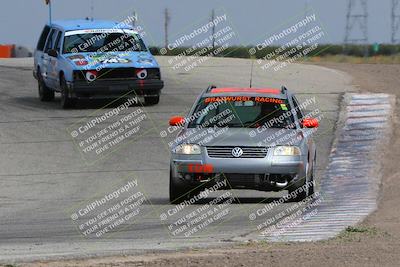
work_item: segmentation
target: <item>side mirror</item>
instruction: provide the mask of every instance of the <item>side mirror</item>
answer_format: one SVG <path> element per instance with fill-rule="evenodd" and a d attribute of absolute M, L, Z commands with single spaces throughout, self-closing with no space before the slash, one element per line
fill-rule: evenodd
<path fill-rule="evenodd" d="M 319 127 L 319 123 L 317 119 L 313 118 L 307 118 L 303 119 L 301 123 L 302 127 L 309 128 L 315 128 Z"/>
<path fill-rule="evenodd" d="M 185 122 L 184 117 L 178 116 L 173 116 L 175 117 L 171 117 L 169 121 L 169 125 L 172 126 L 182 126 L 184 123 Z"/>
<path fill-rule="evenodd" d="M 53 49 L 51 49 L 48 51 L 48 55 L 52 57 L 58 57 L 58 53 L 57 50 Z"/>

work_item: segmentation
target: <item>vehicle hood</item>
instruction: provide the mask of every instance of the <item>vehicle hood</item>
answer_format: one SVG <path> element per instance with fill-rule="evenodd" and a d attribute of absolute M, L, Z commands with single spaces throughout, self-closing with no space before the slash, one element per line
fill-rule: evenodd
<path fill-rule="evenodd" d="M 298 145 L 304 137 L 303 136 L 301 130 L 291 129 L 284 129 L 270 128 L 266 129 L 258 128 L 259 129 L 252 128 L 231 128 L 226 127 L 222 128 L 190 128 L 184 129 L 180 132 L 175 141 L 175 146 L 184 143 L 200 144 L 203 146 L 268 146 L 285 145 L 289 144 L 294 145 Z"/>
<path fill-rule="evenodd" d="M 62 55 L 66 60 L 70 62 L 74 69 L 81 70 L 91 70 L 107 68 L 127 68 L 131 67 L 138 68 L 160 68 L 157 62 L 151 53 L 147 52 L 107 52 L 105 53 L 80 53 L 68 54 Z"/>

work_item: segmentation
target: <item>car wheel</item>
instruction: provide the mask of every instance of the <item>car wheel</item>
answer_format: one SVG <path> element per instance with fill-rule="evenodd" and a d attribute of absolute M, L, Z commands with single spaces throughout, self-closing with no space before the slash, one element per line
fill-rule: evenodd
<path fill-rule="evenodd" d="M 178 178 L 174 177 L 173 178 L 172 172 L 170 172 L 170 176 L 169 195 L 170 203 L 173 204 L 179 204 L 181 203 L 186 199 L 190 197 L 190 189 L 181 182 Z"/>
<path fill-rule="evenodd" d="M 311 172 L 310 185 L 309 189 L 308 196 L 310 196 L 314 195 L 315 191 L 314 186 L 315 188 L 315 172 L 316 160 L 314 159 L 312 170 Z"/>
<path fill-rule="evenodd" d="M 314 194 L 314 179 L 315 163 L 314 161 L 311 172 L 310 177 L 307 182 L 307 179 L 305 179 L 305 182 L 301 185 L 297 187 L 289 189 L 289 195 L 293 194 L 296 196 L 291 198 L 291 199 L 293 202 L 297 202 L 301 201 Z M 301 192 L 299 192 L 301 187 L 302 187 L 305 186 Z M 308 173 L 308 170 L 305 172 Z"/>
<path fill-rule="evenodd" d="M 76 100 L 70 97 L 69 96 L 68 91 L 68 87 L 65 79 L 62 75 L 61 80 L 61 107 L 64 109 L 73 107 L 76 103 Z"/>
<path fill-rule="evenodd" d="M 42 77 L 41 76 L 39 71 L 38 74 L 38 92 L 40 101 L 45 102 L 51 101 L 53 100 L 55 95 L 54 91 L 47 87 L 44 82 Z"/>
<path fill-rule="evenodd" d="M 146 97 L 145 95 L 144 100 L 146 105 L 155 105 L 159 103 L 160 99 L 160 95 L 156 96 L 150 96 Z"/>
<path fill-rule="evenodd" d="M 298 187 L 297 187 L 291 190 L 289 190 L 289 195 L 294 194 L 295 194 L 295 195 L 296 196 L 291 198 L 291 201 L 296 202 L 298 202 L 304 200 L 307 196 L 307 192 L 303 190 L 303 191 L 299 193 L 294 193 L 302 186 Z"/>

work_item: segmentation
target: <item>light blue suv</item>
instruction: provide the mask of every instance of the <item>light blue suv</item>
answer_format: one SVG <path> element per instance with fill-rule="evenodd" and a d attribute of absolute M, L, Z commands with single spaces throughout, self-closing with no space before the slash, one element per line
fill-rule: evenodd
<path fill-rule="evenodd" d="M 34 76 L 38 81 L 39 97 L 41 101 L 50 101 L 54 99 L 55 92 L 61 92 L 61 106 L 65 108 L 72 107 L 78 99 L 113 98 L 136 96 L 143 96 L 146 104 L 153 105 L 159 102 L 161 90 L 165 84 L 161 81 L 160 67 L 144 43 L 139 33 L 133 30 L 129 25 L 108 21 L 69 20 L 67 21 L 56 21 L 44 27 L 34 54 Z"/>

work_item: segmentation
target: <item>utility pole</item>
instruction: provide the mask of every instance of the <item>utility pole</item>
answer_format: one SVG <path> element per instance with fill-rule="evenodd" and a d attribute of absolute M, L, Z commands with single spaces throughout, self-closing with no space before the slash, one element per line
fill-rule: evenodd
<path fill-rule="evenodd" d="M 392 5 L 391 24 L 391 40 L 392 44 L 398 44 L 400 40 L 398 35 L 399 31 L 400 21 L 400 5 L 399 0 L 392 0 Z"/>
<path fill-rule="evenodd" d="M 53 23 L 52 22 L 52 5 L 51 0 L 45 0 L 45 4 L 48 5 L 49 9 L 49 24 Z"/>
<path fill-rule="evenodd" d="M 91 21 L 95 20 L 94 19 L 94 4 L 93 0 L 91 0 L 91 8 L 90 6 L 91 14 Z"/>
<path fill-rule="evenodd" d="M 364 53 L 366 57 L 368 54 L 368 19 L 367 4 L 367 0 L 348 0 L 348 6 L 346 19 L 346 23 L 345 36 L 344 41 L 345 45 L 352 44 L 365 44 L 365 49 Z M 358 29 L 362 33 L 359 37 L 354 31 Z M 359 6 L 359 10 L 357 12 L 357 6 Z"/>
<path fill-rule="evenodd" d="M 212 46 L 214 52 L 215 49 L 215 25 L 213 22 L 212 30 Z M 212 9 L 211 18 L 211 22 L 215 21 L 214 20 L 215 18 L 215 11 L 216 10 Z"/>
<path fill-rule="evenodd" d="M 310 0 L 306 0 L 304 12 L 304 19 L 306 19 L 309 13 L 310 4 Z M 304 27 L 304 32 L 302 33 L 306 33 L 309 29 L 309 26 L 308 25 Z"/>
<path fill-rule="evenodd" d="M 136 11 L 133 11 L 133 17 L 132 24 L 132 28 L 135 29 L 137 21 L 137 15 Z"/>
<path fill-rule="evenodd" d="M 169 48 L 168 47 L 169 42 L 168 39 L 168 28 L 170 20 L 170 16 L 169 13 L 168 8 L 165 8 L 164 15 L 164 22 L 165 38 L 165 49 Z"/>

